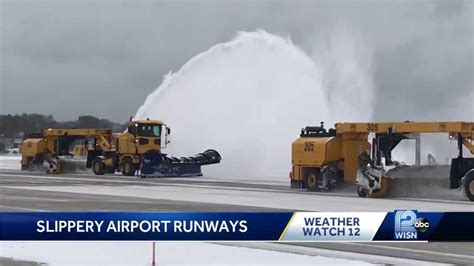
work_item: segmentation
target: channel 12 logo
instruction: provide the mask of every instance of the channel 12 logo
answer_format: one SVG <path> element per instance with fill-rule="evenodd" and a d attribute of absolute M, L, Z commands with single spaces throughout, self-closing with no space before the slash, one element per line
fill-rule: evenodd
<path fill-rule="evenodd" d="M 416 211 L 408 210 L 400 210 L 395 212 L 394 231 L 394 235 L 395 239 L 408 240 L 414 240 L 418 239 L 418 232 L 426 232 L 430 225 L 427 219 L 422 217 L 418 218 Z"/>

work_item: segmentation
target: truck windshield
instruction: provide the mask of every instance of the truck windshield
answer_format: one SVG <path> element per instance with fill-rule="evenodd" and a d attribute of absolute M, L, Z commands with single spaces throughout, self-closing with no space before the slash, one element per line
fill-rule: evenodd
<path fill-rule="evenodd" d="M 163 127 L 159 124 L 139 124 L 138 129 L 138 136 L 147 137 L 160 137 L 161 135 L 161 127 Z"/>

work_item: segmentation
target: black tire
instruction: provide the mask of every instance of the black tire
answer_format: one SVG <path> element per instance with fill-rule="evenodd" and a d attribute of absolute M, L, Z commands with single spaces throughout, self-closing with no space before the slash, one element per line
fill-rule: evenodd
<path fill-rule="evenodd" d="M 307 172 L 305 178 L 305 186 L 308 191 L 314 191 L 318 190 L 319 183 L 318 178 L 319 180 L 318 175 L 319 175 L 318 171 L 312 170 L 311 170 Z"/>
<path fill-rule="evenodd" d="M 60 174 L 63 170 L 63 164 L 57 160 L 56 165 L 50 165 L 46 171 L 47 174 L 51 174 L 55 175 Z"/>
<path fill-rule="evenodd" d="M 464 184 L 463 184 L 465 191 L 466 195 L 469 199 L 470 201 L 474 201 L 474 171 L 470 170 L 472 171 L 468 172 L 464 178 Z"/>
<path fill-rule="evenodd" d="M 301 189 L 302 187 L 302 182 L 300 181 L 296 181 L 290 180 L 290 189 Z"/>
<path fill-rule="evenodd" d="M 126 176 L 134 176 L 136 171 L 136 166 L 130 158 L 125 158 L 122 165 L 122 174 Z"/>
<path fill-rule="evenodd" d="M 358 196 L 360 197 L 364 197 L 364 198 L 368 196 L 368 194 L 369 194 L 367 189 L 361 188 L 363 187 L 358 186 L 357 191 Z"/>
<path fill-rule="evenodd" d="M 100 159 L 95 159 L 92 163 L 92 168 L 95 175 L 104 175 L 105 171 L 105 167 L 106 169 L 104 162 Z"/>

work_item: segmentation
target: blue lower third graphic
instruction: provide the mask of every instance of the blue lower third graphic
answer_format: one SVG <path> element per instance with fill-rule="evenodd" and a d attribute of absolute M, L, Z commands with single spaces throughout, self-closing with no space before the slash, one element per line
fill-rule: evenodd
<path fill-rule="evenodd" d="M 208 212 L 181 212 L 146 213 L 108 212 L 99 213 L 95 212 L 75 213 L 4 212 L 0 214 L 0 240 L 181 240 L 190 241 L 194 240 L 205 241 L 211 240 L 218 241 L 255 240 L 277 241 L 287 225 L 293 213 L 289 212 L 228 212 L 224 213 Z"/>

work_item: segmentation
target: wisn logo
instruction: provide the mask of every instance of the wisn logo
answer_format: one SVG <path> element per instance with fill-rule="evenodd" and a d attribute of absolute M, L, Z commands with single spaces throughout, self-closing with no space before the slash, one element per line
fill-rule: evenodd
<path fill-rule="evenodd" d="M 410 240 L 414 240 L 418 239 L 418 232 L 426 232 L 430 226 L 429 221 L 425 218 L 421 217 L 417 219 L 417 212 L 410 210 L 400 210 L 395 212 L 394 231 L 394 235 L 395 239 Z"/>

